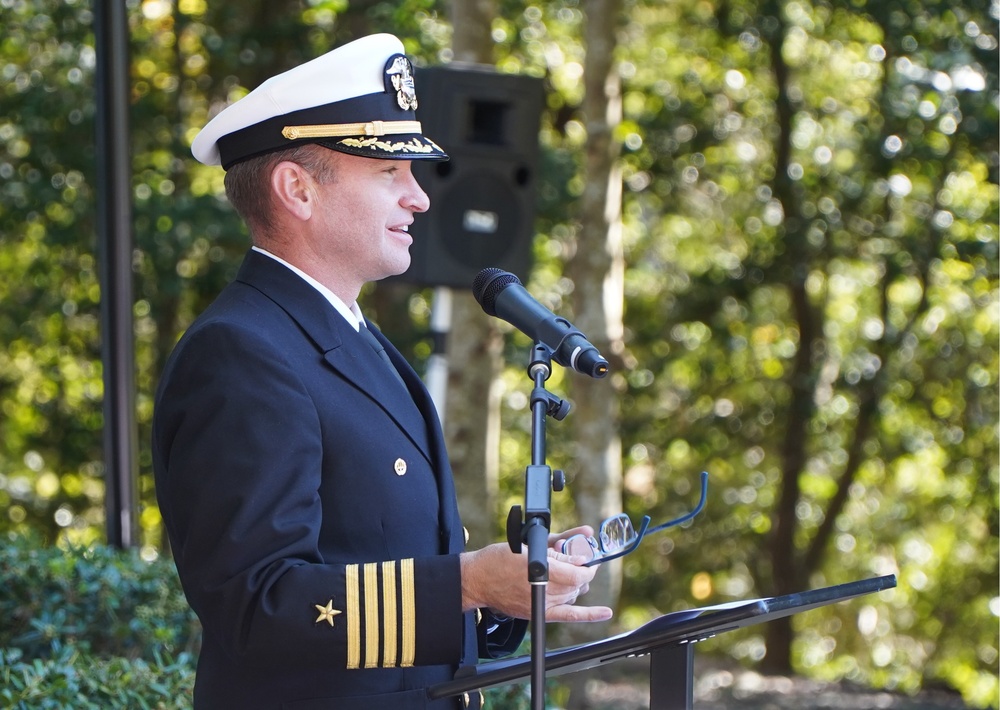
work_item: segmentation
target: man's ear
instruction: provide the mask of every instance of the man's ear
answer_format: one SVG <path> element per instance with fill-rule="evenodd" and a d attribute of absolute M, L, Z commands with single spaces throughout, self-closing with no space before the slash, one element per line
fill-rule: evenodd
<path fill-rule="evenodd" d="M 305 168 L 297 163 L 289 161 L 282 161 L 272 170 L 270 184 L 277 205 L 282 206 L 292 217 L 302 220 L 308 220 L 311 216 L 315 203 L 314 180 Z"/>

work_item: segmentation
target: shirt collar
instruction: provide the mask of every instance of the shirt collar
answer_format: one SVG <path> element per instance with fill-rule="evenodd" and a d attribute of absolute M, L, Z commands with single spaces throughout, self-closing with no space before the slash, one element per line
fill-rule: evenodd
<path fill-rule="evenodd" d="M 356 302 L 348 306 L 327 287 L 300 269 L 270 252 L 257 246 L 252 246 L 253 250 L 271 258 L 287 267 L 320 292 L 328 301 L 358 333 L 364 320 L 363 316 Z"/>

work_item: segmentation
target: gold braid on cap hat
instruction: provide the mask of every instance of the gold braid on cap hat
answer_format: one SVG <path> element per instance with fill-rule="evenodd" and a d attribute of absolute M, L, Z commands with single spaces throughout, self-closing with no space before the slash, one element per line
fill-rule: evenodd
<path fill-rule="evenodd" d="M 363 135 L 368 136 L 377 136 L 397 134 L 418 134 L 422 132 L 420 121 L 375 121 L 369 122 L 294 126 L 285 126 L 281 132 L 284 137 L 289 140 L 312 138 L 353 136 Z"/>

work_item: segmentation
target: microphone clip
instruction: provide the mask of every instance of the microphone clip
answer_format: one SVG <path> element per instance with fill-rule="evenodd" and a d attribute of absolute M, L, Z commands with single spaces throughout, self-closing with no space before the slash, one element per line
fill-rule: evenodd
<path fill-rule="evenodd" d="M 547 381 L 551 374 L 551 362 L 552 352 L 548 346 L 540 342 L 536 342 L 532 349 L 530 361 L 527 370 L 530 377 L 536 382 L 536 387 L 532 390 L 530 402 L 533 408 L 536 403 L 544 403 L 546 414 L 558 421 L 562 421 L 568 414 L 571 408 L 569 403 L 551 393 L 538 383 Z"/>

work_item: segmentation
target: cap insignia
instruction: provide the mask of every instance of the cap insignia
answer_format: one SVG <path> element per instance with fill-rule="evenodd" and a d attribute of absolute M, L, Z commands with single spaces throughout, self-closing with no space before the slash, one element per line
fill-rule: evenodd
<path fill-rule="evenodd" d="M 408 58 L 401 54 L 396 54 L 387 61 L 385 72 L 387 80 L 387 90 L 395 90 L 398 105 L 403 111 L 416 110 L 418 104 L 416 94 L 411 62 Z"/>

